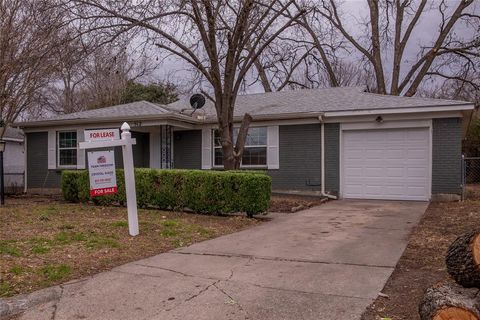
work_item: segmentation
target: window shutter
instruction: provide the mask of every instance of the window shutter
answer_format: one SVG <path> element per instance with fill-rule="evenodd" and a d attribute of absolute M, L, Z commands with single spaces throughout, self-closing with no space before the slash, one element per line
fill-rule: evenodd
<path fill-rule="evenodd" d="M 211 169 L 212 167 L 212 130 L 208 128 L 209 129 L 202 129 L 202 169 Z"/>
<path fill-rule="evenodd" d="M 83 142 L 85 141 L 84 136 L 84 130 L 82 129 L 77 129 L 77 169 L 85 169 L 86 165 L 85 164 L 85 158 L 86 150 L 84 149 L 79 149 L 78 147 L 78 143 Z"/>
<path fill-rule="evenodd" d="M 54 130 L 49 130 L 48 133 L 48 140 L 47 144 L 48 154 L 48 169 L 56 169 L 57 165 L 56 160 L 56 131 Z"/>
<path fill-rule="evenodd" d="M 279 126 L 268 126 L 267 133 L 267 165 L 268 169 L 279 169 Z"/>

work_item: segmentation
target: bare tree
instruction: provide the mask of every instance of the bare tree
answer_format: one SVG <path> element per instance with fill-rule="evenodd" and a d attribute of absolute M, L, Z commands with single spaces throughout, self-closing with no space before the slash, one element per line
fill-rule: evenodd
<path fill-rule="evenodd" d="M 156 65 L 152 63 L 148 63 L 142 53 L 131 52 L 128 39 L 117 40 L 113 43 L 100 43 L 92 33 L 90 38 L 85 35 L 80 36 L 70 28 L 65 28 L 64 32 L 69 34 L 69 41 L 53 50 L 52 54 L 56 61 L 54 77 L 48 86 L 42 90 L 41 106 L 45 111 L 59 114 L 68 113 L 109 106 L 121 103 L 122 97 L 127 88 L 127 84 L 149 74 L 155 69 Z"/>
<path fill-rule="evenodd" d="M 316 8 L 317 1 L 307 0 L 300 0 L 295 3 L 300 11 L 298 2 L 301 1 L 301 7 L 308 9 L 305 14 L 298 18 L 294 26 L 272 43 L 259 58 L 256 62 L 252 77 L 254 78 L 253 84 L 260 83 L 266 92 L 282 90 L 286 88 L 295 89 L 360 85 L 366 85 L 370 88 L 373 87 L 370 68 L 363 64 L 354 63 L 346 56 L 350 54 L 345 40 L 335 32 L 334 28 L 327 24 Z M 288 11 L 283 14 L 292 19 L 292 12 Z"/>
<path fill-rule="evenodd" d="M 224 159 L 224 169 L 233 169 L 239 167 L 243 153 L 245 140 L 252 117 L 246 113 L 243 119 L 236 142 L 233 141 L 234 108 L 237 95 L 247 74 L 267 47 L 303 13 L 300 9 L 289 19 L 282 14 L 289 9 L 294 10 L 293 0 L 249 0 L 241 1 L 219 0 L 168 0 L 160 2 L 151 0 L 139 1 L 132 5 L 131 1 L 83 0 L 73 0 L 66 4 L 82 23 L 83 30 L 104 30 L 114 37 L 124 32 L 131 31 L 143 32 L 149 42 L 193 66 L 209 84 L 212 89 L 212 94 L 204 92 L 215 105 Z"/>
<path fill-rule="evenodd" d="M 27 111 L 38 106 L 37 102 L 41 90 L 51 79 L 54 72 L 54 66 L 55 62 L 51 55 L 52 51 L 56 46 L 61 45 L 62 39 L 58 36 L 63 24 L 63 16 L 58 12 L 52 11 L 48 1 L 20 0 L 0 0 L 0 105 L 1 117 L 6 124 L 10 124 Z"/>
<path fill-rule="evenodd" d="M 391 0 L 387 1 L 367 0 L 368 10 L 368 18 L 364 21 L 357 21 L 347 18 L 342 12 L 342 4 L 334 0 L 323 0 L 318 3 L 305 1 L 310 8 L 308 16 L 301 23 L 311 38 L 329 77 L 331 87 L 339 85 L 338 76 L 335 70 L 335 61 L 326 54 L 328 47 L 324 45 L 325 33 L 317 31 L 328 25 L 348 45 L 349 55 L 356 54 L 367 65 L 366 69 L 372 71 L 375 81 L 374 91 L 384 94 L 414 96 L 424 80 L 433 76 L 446 79 L 458 76 L 458 70 L 467 68 L 471 71 L 479 65 L 480 49 L 480 16 L 473 0 L 439 1 L 416 0 Z M 438 18 L 439 22 L 438 29 L 431 32 L 431 40 L 416 45 L 413 35 L 418 31 L 421 18 L 425 17 L 427 10 L 430 19 Z M 415 61 L 407 59 L 406 48 L 411 49 L 416 46 L 418 52 Z M 458 27 L 464 27 L 465 32 L 455 32 Z M 454 69 L 453 59 L 458 68 Z"/>

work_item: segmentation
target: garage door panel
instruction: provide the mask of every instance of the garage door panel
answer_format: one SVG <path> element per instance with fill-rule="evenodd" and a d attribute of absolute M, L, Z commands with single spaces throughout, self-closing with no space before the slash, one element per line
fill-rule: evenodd
<path fill-rule="evenodd" d="M 405 141 L 405 133 L 403 132 L 395 131 L 391 131 L 389 132 L 385 132 L 383 136 L 386 139 L 384 140 L 393 141 L 397 141 L 401 142 Z M 377 133 L 371 133 L 375 135 Z"/>
<path fill-rule="evenodd" d="M 361 196 L 363 192 L 363 185 L 361 184 L 356 184 L 352 183 L 345 187 L 345 192 L 353 196 L 354 195 Z"/>
<path fill-rule="evenodd" d="M 368 195 L 372 195 L 383 194 L 383 189 L 382 191 L 383 186 L 379 185 L 366 185 L 365 188 L 365 194 Z"/>
<path fill-rule="evenodd" d="M 363 151 L 360 149 L 356 149 L 358 150 L 349 150 L 347 151 L 345 156 L 349 158 L 350 159 L 354 159 L 358 160 L 362 159 Z"/>
<path fill-rule="evenodd" d="M 405 170 L 407 170 L 407 177 L 410 178 L 427 178 L 428 176 L 428 168 L 422 167 L 417 168 L 415 167 L 409 167 Z"/>
<path fill-rule="evenodd" d="M 407 153 L 406 155 L 409 160 L 415 159 L 426 160 L 426 159 L 428 156 L 428 152 L 423 148 L 407 148 Z"/>
<path fill-rule="evenodd" d="M 413 141 L 417 141 L 423 143 L 424 141 L 429 139 L 429 134 L 428 130 L 411 130 L 409 131 L 405 131 L 407 140 L 413 142 Z"/>
<path fill-rule="evenodd" d="M 381 199 L 404 200 L 428 200 L 429 196 L 430 137 L 429 128 L 417 128 L 413 129 L 363 130 L 343 131 L 342 152 L 343 161 L 342 172 L 342 191 L 345 198 Z"/>
<path fill-rule="evenodd" d="M 365 157 L 368 159 L 378 159 L 383 157 L 384 150 L 380 149 L 365 148 L 367 149 L 365 151 L 364 149 L 365 155 Z"/>
<path fill-rule="evenodd" d="M 413 196 L 417 196 L 422 194 L 428 191 L 427 190 L 425 187 L 408 187 L 407 189 L 408 195 Z"/>
<path fill-rule="evenodd" d="M 363 174 L 373 178 L 377 177 L 381 177 L 385 175 L 384 170 L 383 168 L 375 167 L 370 167 L 368 168 L 364 168 L 363 173 Z"/>
<path fill-rule="evenodd" d="M 356 167 L 352 167 L 350 168 L 346 168 L 345 170 L 346 174 L 347 174 L 352 177 L 362 177 L 363 175 L 363 168 Z"/>
<path fill-rule="evenodd" d="M 403 158 L 404 154 L 403 155 L 404 150 L 399 148 L 397 149 L 387 148 L 384 153 L 385 158 L 388 159 L 397 160 L 395 159 Z"/>
<path fill-rule="evenodd" d="M 401 178 L 405 176 L 405 168 L 401 167 L 389 167 L 391 168 L 386 168 L 385 172 L 385 176 L 390 178 L 394 178 L 397 177 Z"/>

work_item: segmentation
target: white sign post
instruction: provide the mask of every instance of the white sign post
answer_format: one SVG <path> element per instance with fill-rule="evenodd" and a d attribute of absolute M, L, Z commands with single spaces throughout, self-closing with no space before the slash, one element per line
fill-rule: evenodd
<path fill-rule="evenodd" d="M 135 144 L 135 140 L 132 144 L 128 142 L 133 140 L 131 139 L 130 126 L 125 122 L 121 127 L 122 132 L 121 135 L 121 140 L 126 142 L 122 147 L 122 151 L 124 166 L 125 185 L 127 201 L 128 220 L 129 228 L 130 235 L 135 236 L 139 234 L 139 227 L 137 209 L 137 205 L 136 192 L 134 170 L 132 145 Z"/>
<path fill-rule="evenodd" d="M 131 138 L 130 127 L 125 121 L 121 127 L 122 132 L 121 139 L 115 139 L 118 135 L 118 130 L 113 129 L 99 130 L 85 130 L 85 138 L 86 142 L 79 142 L 79 149 L 106 148 L 118 146 L 122 146 L 122 150 L 124 166 L 125 184 L 127 203 L 128 217 L 129 233 L 131 236 L 135 236 L 139 234 L 139 230 L 136 195 L 132 145 L 136 144 L 136 140 Z M 117 134 L 114 133 L 116 130 Z"/>

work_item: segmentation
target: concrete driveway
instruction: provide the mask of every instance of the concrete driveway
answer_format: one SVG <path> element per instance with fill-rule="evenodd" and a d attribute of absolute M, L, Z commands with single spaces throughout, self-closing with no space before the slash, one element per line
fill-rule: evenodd
<path fill-rule="evenodd" d="M 21 319 L 197 319 L 325 319 L 348 320 L 359 319 L 362 312 L 380 292 L 405 248 L 409 234 L 429 205 L 423 202 L 377 201 L 359 201 L 343 200 L 330 202 L 322 206 L 284 216 L 250 229 L 121 266 L 93 277 L 63 285 L 60 299 L 39 306 L 25 313 Z"/>

